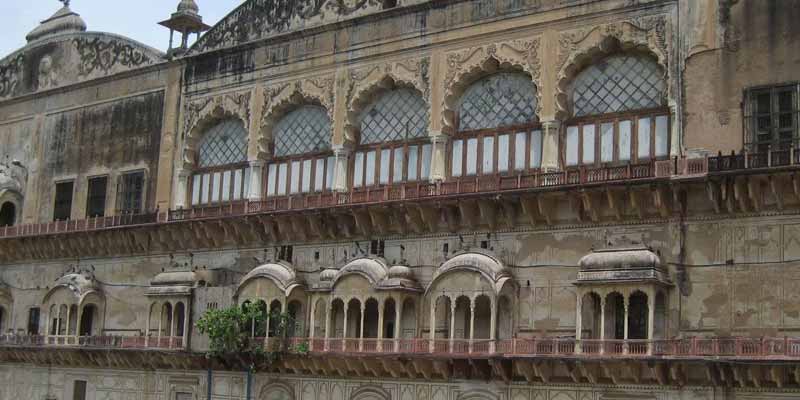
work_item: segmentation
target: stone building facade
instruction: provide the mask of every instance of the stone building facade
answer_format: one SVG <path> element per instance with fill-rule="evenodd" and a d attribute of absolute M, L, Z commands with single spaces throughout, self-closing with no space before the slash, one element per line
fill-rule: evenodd
<path fill-rule="evenodd" d="M 184 40 L 165 54 L 122 36 L 91 31 L 68 4 L 27 35 L 28 44 L 0 62 L 0 399 L 425 400 L 800 399 L 800 277 L 800 152 L 796 151 L 799 128 L 800 3 L 775 0 L 247 0 L 212 28 L 203 24 L 194 0 L 182 0 L 165 26 L 185 37 L 207 30 L 190 45 Z M 309 351 L 288 351 L 275 360 L 207 359 L 208 339 L 193 325 L 208 310 L 251 302 L 297 319 L 288 341 Z M 251 332 L 268 346 L 277 330 L 268 324 Z"/>

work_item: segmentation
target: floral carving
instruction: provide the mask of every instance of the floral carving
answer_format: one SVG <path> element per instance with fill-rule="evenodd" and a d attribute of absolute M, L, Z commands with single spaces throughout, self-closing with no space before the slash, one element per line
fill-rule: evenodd
<path fill-rule="evenodd" d="M 205 35 L 198 42 L 194 47 L 195 51 L 204 52 L 264 38 L 274 34 L 290 31 L 294 28 L 305 27 L 339 19 L 372 10 L 379 10 L 381 5 L 380 0 L 250 0 L 243 4 Z"/>
<path fill-rule="evenodd" d="M 114 40 L 104 40 L 97 38 L 75 38 L 73 42 L 80 57 L 79 76 L 84 77 L 89 75 L 99 70 L 104 73 L 108 73 L 113 68 L 118 65 L 129 68 L 134 68 L 151 64 L 155 61 L 147 53 L 140 48 L 135 47 L 129 44 Z"/>
<path fill-rule="evenodd" d="M 25 60 L 24 54 L 19 54 L 12 58 L 5 64 L 0 66 L 0 98 L 11 96 L 16 90 L 18 86 L 22 81 L 22 73 Z"/>

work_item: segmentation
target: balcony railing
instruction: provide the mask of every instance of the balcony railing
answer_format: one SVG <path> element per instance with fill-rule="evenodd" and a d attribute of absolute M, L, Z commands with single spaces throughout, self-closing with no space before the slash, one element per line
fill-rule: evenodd
<path fill-rule="evenodd" d="M 218 205 L 168 211 L 164 213 L 155 212 L 36 224 L 0 227 L 0 238 L 96 231 L 111 228 L 167 222 L 304 210 L 397 201 L 417 200 L 474 194 L 507 192 L 621 182 L 629 182 L 633 180 L 678 177 L 696 177 L 711 173 L 732 172 L 796 166 L 800 168 L 800 150 L 792 148 L 759 153 L 742 152 L 738 154 L 720 155 L 698 158 L 676 158 L 634 164 L 594 167 L 585 166 L 552 172 L 537 171 L 523 174 L 478 176 L 454 178 L 437 183 L 422 182 L 393 184 L 378 188 L 367 188 L 353 189 L 347 192 L 333 192 L 306 194 L 269 198 L 259 201 L 238 201 Z"/>
<path fill-rule="evenodd" d="M 9 334 L 0 336 L 0 347 L 62 347 L 110 349 L 147 349 L 180 350 L 184 349 L 183 337 L 160 337 L 128 336 L 38 336 Z"/>

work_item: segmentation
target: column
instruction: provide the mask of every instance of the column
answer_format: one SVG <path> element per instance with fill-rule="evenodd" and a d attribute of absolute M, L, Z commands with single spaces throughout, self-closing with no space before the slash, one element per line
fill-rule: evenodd
<path fill-rule="evenodd" d="M 249 190 L 247 194 L 247 199 L 254 202 L 262 200 L 262 187 L 265 163 L 263 160 L 254 160 L 250 162 L 250 171 Z"/>
<path fill-rule="evenodd" d="M 158 328 L 157 337 L 157 343 L 156 347 L 160 347 L 162 331 L 163 327 L 162 328 L 163 323 L 164 311 L 164 307 L 163 303 L 160 307 L 159 318 Z"/>
<path fill-rule="evenodd" d="M 66 328 L 64 332 L 65 340 L 65 344 L 68 344 L 70 334 L 71 330 L 70 331 L 71 325 L 71 306 L 68 306 L 67 309 L 66 324 Z"/>
<path fill-rule="evenodd" d="M 578 289 L 576 305 L 577 310 L 576 315 L 576 345 L 575 349 L 576 353 L 581 353 L 582 351 L 581 341 L 582 337 L 582 299 L 584 294 Z"/>
<path fill-rule="evenodd" d="M 601 320 L 600 327 L 600 337 L 601 343 L 600 354 L 605 353 L 605 342 L 604 344 L 606 330 L 605 323 L 605 316 L 606 296 L 604 293 L 600 299 L 600 316 Z"/>
<path fill-rule="evenodd" d="M 624 336 L 623 353 L 628 355 L 629 323 L 629 314 L 630 294 L 626 293 L 624 296 Z"/>
<path fill-rule="evenodd" d="M 429 335 L 430 333 L 429 353 L 433 353 L 435 349 L 434 346 L 435 341 L 436 323 L 436 312 L 435 314 L 437 300 L 435 297 L 431 304 Z"/>
<path fill-rule="evenodd" d="M 561 121 L 557 120 L 542 121 L 542 162 L 541 169 L 546 172 L 558 170 L 560 169 L 559 161 L 560 149 L 559 141 L 560 137 L 560 133 Z"/>
<path fill-rule="evenodd" d="M 449 350 L 451 353 L 453 352 L 455 328 L 455 317 L 456 305 L 456 301 L 451 301 L 450 307 L 451 311 L 450 317 L 449 336 Z"/>
<path fill-rule="evenodd" d="M 335 159 L 335 168 L 334 175 L 333 190 L 339 192 L 347 192 L 348 188 L 347 184 L 348 180 L 349 164 L 349 156 L 351 152 L 350 148 L 343 145 L 335 146 L 333 150 Z"/>
<path fill-rule="evenodd" d="M 650 289 L 647 294 L 648 296 L 648 337 L 647 335 L 648 343 L 648 354 L 652 354 L 653 348 L 654 331 L 654 327 L 655 309 L 654 310 L 655 302 L 655 295 L 654 290 Z"/>
<path fill-rule="evenodd" d="M 332 300 L 326 304 L 325 332 L 324 343 L 324 350 L 327 351 L 329 350 L 329 344 L 328 344 L 330 336 L 331 319 L 333 318 L 332 311 L 333 299 L 329 299 Z"/>
<path fill-rule="evenodd" d="M 184 322 L 183 329 L 182 344 L 182 348 L 188 348 L 188 339 L 189 335 L 188 335 L 190 315 L 189 310 L 189 301 L 184 305 Z"/>
<path fill-rule="evenodd" d="M 384 301 L 380 302 L 378 306 L 378 329 L 377 336 L 378 340 L 377 345 L 377 351 L 381 352 L 383 349 L 384 327 L 384 318 L 385 298 Z"/>
<path fill-rule="evenodd" d="M 359 342 L 359 352 L 363 352 L 364 327 L 365 313 L 365 302 L 361 302 L 360 307 L 361 310 L 360 317 Z"/>
<path fill-rule="evenodd" d="M 474 331 L 475 311 L 476 307 L 474 297 L 470 301 L 470 323 L 469 346 L 469 353 L 472 353 L 473 349 L 474 335 Z"/>
<path fill-rule="evenodd" d="M 312 296 L 309 300 L 310 308 L 309 306 L 310 314 L 310 328 L 308 338 L 309 336 L 309 342 L 313 344 L 313 340 L 315 337 L 315 320 L 316 306 L 316 302 Z"/>
<path fill-rule="evenodd" d="M 344 303 L 344 308 L 343 306 L 344 313 L 343 318 L 344 316 L 343 323 L 343 339 L 347 339 L 348 337 L 348 324 L 349 320 L 348 319 L 348 315 L 349 303 Z"/>
<path fill-rule="evenodd" d="M 394 351 L 399 353 L 399 347 L 401 339 L 402 341 L 401 334 L 402 330 L 400 325 L 401 321 L 403 303 L 402 301 L 395 306 L 395 322 L 394 345 Z"/>
<path fill-rule="evenodd" d="M 190 171 L 184 169 L 180 169 L 177 173 L 177 178 L 175 190 L 174 205 L 174 209 L 180 209 L 187 208 L 187 203 L 190 207 L 191 204 L 187 202 L 188 198 L 187 194 L 189 177 L 190 177 Z"/>
<path fill-rule="evenodd" d="M 151 327 L 150 324 L 151 324 L 152 312 L 152 304 L 151 307 L 148 311 L 148 317 L 146 323 L 146 328 L 144 340 L 144 344 L 145 348 L 149 347 L 149 339 Z"/>
<path fill-rule="evenodd" d="M 169 348 L 173 348 L 174 342 L 175 331 L 175 327 L 177 315 L 177 306 L 173 305 L 172 310 L 172 317 L 170 323 L 169 347 Z"/>
<path fill-rule="evenodd" d="M 432 148 L 430 171 L 429 181 L 432 182 L 442 181 L 446 179 L 447 164 L 447 156 L 446 152 L 447 148 L 448 136 L 440 132 L 432 132 L 430 137 Z"/>
<path fill-rule="evenodd" d="M 498 307 L 498 303 L 497 298 L 492 298 L 490 306 L 491 308 L 490 337 L 490 344 L 489 351 L 493 354 L 495 347 L 495 342 L 497 339 L 497 323 Z"/>

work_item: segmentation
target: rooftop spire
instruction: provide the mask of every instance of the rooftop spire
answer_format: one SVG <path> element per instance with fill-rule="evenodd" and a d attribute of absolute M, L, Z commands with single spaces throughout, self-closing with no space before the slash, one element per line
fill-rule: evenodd
<path fill-rule="evenodd" d="M 199 34 L 211 28 L 202 21 L 202 16 L 199 15 L 199 8 L 197 4 L 194 0 L 180 0 L 175 13 L 172 14 L 170 19 L 160 22 L 159 24 L 170 29 L 170 42 L 168 54 L 173 55 L 184 52 L 188 47 L 188 39 L 191 34 Z M 181 45 L 177 48 L 173 49 L 173 36 L 176 31 L 182 34 Z"/>

